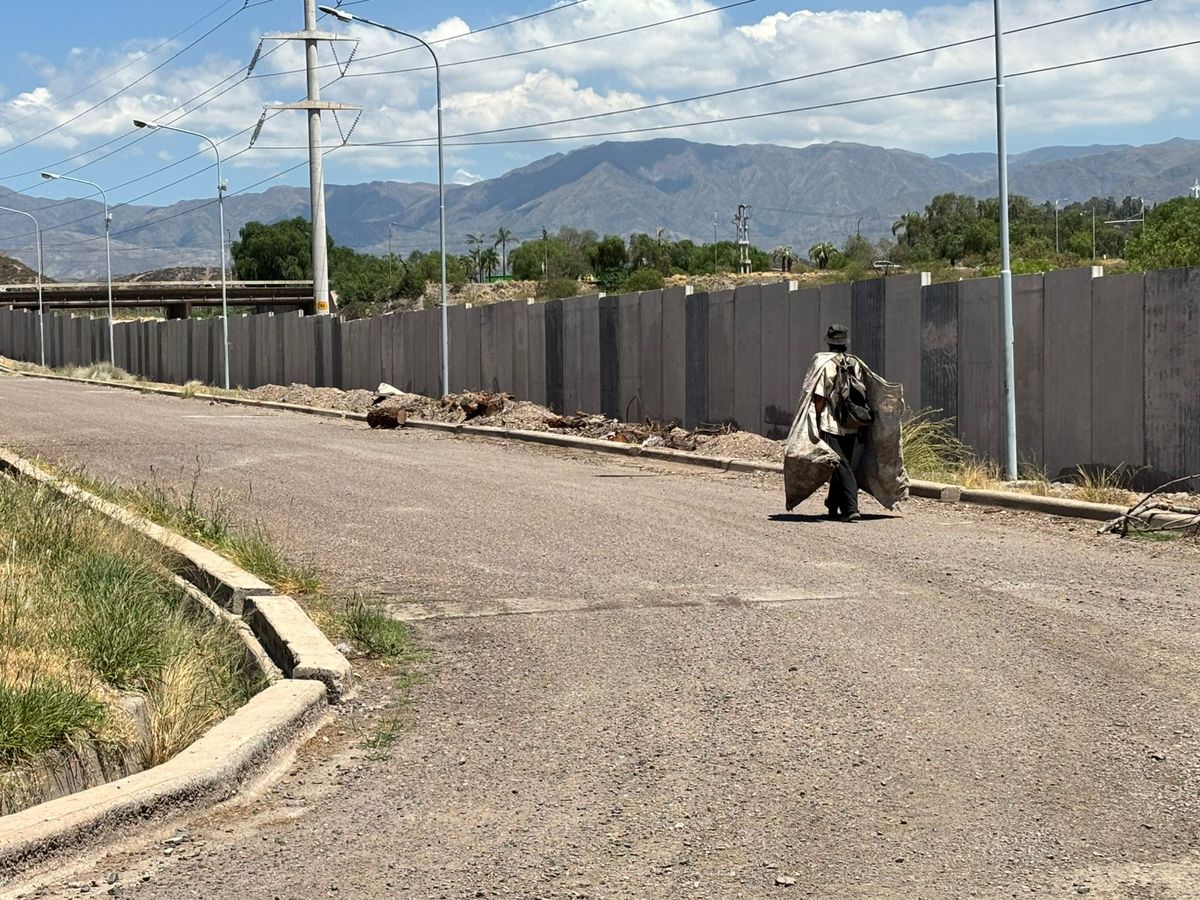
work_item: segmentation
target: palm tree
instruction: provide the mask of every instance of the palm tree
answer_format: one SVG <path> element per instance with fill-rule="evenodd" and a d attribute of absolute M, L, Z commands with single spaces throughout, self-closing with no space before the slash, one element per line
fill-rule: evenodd
<path fill-rule="evenodd" d="M 484 235 L 467 233 L 465 237 L 467 245 L 471 248 L 468 254 L 473 263 L 476 281 L 481 281 L 481 269 L 480 265 L 481 249 L 486 239 Z"/>
<path fill-rule="evenodd" d="M 496 251 L 495 245 L 481 251 L 480 256 L 480 266 L 484 274 L 489 278 L 493 275 L 495 270 L 500 264 L 501 260 Z"/>
<path fill-rule="evenodd" d="M 794 258 L 794 251 L 790 246 L 782 245 L 775 248 L 772 252 L 773 259 L 777 261 L 782 272 L 790 272 L 792 267 L 792 262 Z"/>
<path fill-rule="evenodd" d="M 910 212 L 903 215 L 892 226 L 891 230 L 898 243 L 902 243 L 910 247 L 914 246 L 920 238 L 924 228 L 924 219 L 919 212 Z"/>
<path fill-rule="evenodd" d="M 517 243 L 520 239 L 515 237 L 513 233 L 505 227 L 501 226 L 497 230 L 494 236 L 495 243 L 494 246 L 500 246 L 502 251 L 501 260 L 502 275 L 507 276 L 507 242 Z"/>
<path fill-rule="evenodd" d="M 809 248 L 809 257 L 811 261 L 815 263 L 820 270 L 826 269 L 833 255 L 838 252 L 836 246 L 828 241 L 822 241 Z"/>

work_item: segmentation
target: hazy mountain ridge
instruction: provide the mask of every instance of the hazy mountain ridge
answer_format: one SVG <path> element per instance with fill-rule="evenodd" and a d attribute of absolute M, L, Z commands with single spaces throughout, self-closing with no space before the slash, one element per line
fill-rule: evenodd
<path fill-rule="evenodd" d="M 503 225 L 525 239 L 564 225 L 619 235 L 662 228 L 671 236 L 711 242 L 715 213 L 718 238 L 732 238 L 732 216 L 739 202 L 751 205 L 751 241 L 764 248 L 787 243 L 802 252 L 818 239 L 842 240 L 857 228 L 870 237 L 885 236 L 900 213 L 923 208 L 935 194 L 951 191 L 983 196 L 995 194 L 994 153 L 955 154 L 934 158 L 910 151 L 839 142 L 792 148 L 761 144 L 726 146 L 660 138 L 642 142 L 609 142 L 546 157 L 497 178 L 447 189 L 447 239 L 451 252 L 462 252 L 466 233 L 490 234 Z M 1176 139 L 1149 146 L 1107 145 L 1039 148 L 1010 158 L 1011 190 L 1037 201 L 1132 195 L 1158 201 L 1186 194 L 1200 171 L 1200 141 Z M 360 184 L 327 186 L 328 230 L 339 243 L 374 252 L 387 252 L 390 223 L 397 253 L 437 247 L 438 204 L 435 184 L 374 181 Z M 163 267 L 216 264 L 216 216 L 205 200 L 187 200 L 161 208 L 146 206 L 113 207 L 114 271 L 119 274 Z M 56 201 L 0 190 L 0 204 L 35 212 L 46 229 L 47 271 L 59 278 L 103 275 L 101 205 L 91 200 Z M 226 222 L 233 236 L 247 220 L 272 221 L 309 213 L 307 188 L 280 186 L 259 193 L 233 194 L 226 199 Z M 28 263 L 35 262 L 32 237 L 20 217 L 0 217 L 0 249 Z"/>

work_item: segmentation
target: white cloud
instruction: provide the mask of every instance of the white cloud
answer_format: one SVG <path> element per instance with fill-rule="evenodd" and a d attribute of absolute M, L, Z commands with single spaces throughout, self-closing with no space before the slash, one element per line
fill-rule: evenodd
<path fill-rule="evenodd" d="M 892 10 L 790 11 L 767 7 L 757 21 L 736 28 L 723 12 L 552 50 L 459 65 L 464 60 L 492 57 L 691 13 L 709 6 L 702 0 L 592 0 L 564 11 L 453 40 L 444 40 L 492 22 L 448 17 L 422 36 L 434 41 L 442 62 L 448 166 L 456 178 L 497 174 L 512 165 L 603 138 L 492 146 L 455 146 L 467 142 L 591 134 L 723 118 L 715 125 L 628 135 L 626 140 L 668 136 L 720 143 L 772 142 L 798 146 L 824 140 L 849 140 L 932 152 L 988 146 L 994 125 L 993 94 L 989 84 L 736 121 L 730 118 L 836 103 L 991 76 L 993 48 L 988 40 L 923 55 L 683 104 L 491 135 L 455 137 L 462 134 L 596 114 L 840 67 L 990 33 L 991 2 L 945 3 L 910 14 Z M 169 65 L 91 113 L 87 108 L 146 71 L 163 55 L 144 56 L 155 41 L 138 39 L 111 51 L 76 47 L 59 60 L 25 59 L 33 82 L 0 104 L 0 150 L 62 124 L 62 128 L 34 144 L 40 162 L 83 153 L 74 163 L 87 162 L 129 141 L 152 152 L 128 166 L 126 197 L 154 189 L 209 164 L 208 150 L 189 139 L 141 133 L 87 154 L 83 152 L 128 133 L 133 116 L 157 117 L 219 83 L 180 124 L 219 137 L 253 127 L 264 103 L 288 102 L 304 94 L 303 51 L 295 44 L 268 51 L 251 79 L 222 81 L 247 61 L 254 47 L 230 43 L 188 65 Z M 1194 48 L 1009 80 L 1010 139 L 1021 143 L 1068 142 L 1073 130 L 1103 131 L 1185 121 L 1197 107 L 1192 86 L 1200 52 Z M 364 105 L 365 111 L 351 138 L 357 144 L 424 140 L 425 146 L 371 146 L 341 149 L 329 157 L 330 181 L 387 178 L 435 180 L 433 73 L 426 52 L 410 40 L 360 25 L 338 27 L 361 40 L 349 78 L 341 78 L 326 46 L 325 98 Z M 1010 72 L 1178 42 L 1200 30 L 1200 5 L 1188 0 L 1160 0 L 1133 9 L 1011 35 L 1006 46 Z M 304 114 L 287 112 L 270 117 L 254 150 L 245 152 L 248 133 L 221 145 L 244 185 L 304 160 Z M 1007 18 L 1010 29 L 1097 8 L 1095 0 L 1011 0 Z M 342 140 L 331 116 L 324 117 L 325 145 Z M 101 73 L 126 65 L 122 72 L 71 98 Z M 139 175 L 169 159 L 173 168 L 137 181 Z"/>
<path fill-rule="evenodd" d="M 473 174 L 462 168 L 458 168 L 450 179 L 453 183 L 467 185 L 476 183 L 484 179 L 480 176 Z"/>

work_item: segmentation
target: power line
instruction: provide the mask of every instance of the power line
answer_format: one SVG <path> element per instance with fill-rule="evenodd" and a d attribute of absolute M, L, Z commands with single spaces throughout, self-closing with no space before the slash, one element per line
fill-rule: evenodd
<path fill-rule="evenodd" d="M 58 131 L 121 95 L 202 42 L 244 11 L 247 7 L 243 6 L 222 20 L 199 37 L 149 70 L 127 85 L 64 121 L 41 133 L 0 150 L 0 157 L 36 142 Z"/>
<path fill-rule="evenodd" d="M 714 7 L 696 12 L 601 34 L 588 36 L 551 44 L 489 56 L 441 63 L 442 69 L 515 57 L 532 53 L 561 48 L 632 33 L 712 14 L 758 2 L 758 0 L 737 0 L 722 6 Z M 349 73 L 343 77 L 349 78 L 373 77 L 378 75 L 399 74 L 433 70 L 433 65 L 406 68 L 357 74 Z"/>
<path fill-rule="evenodd" d="M 516 18 L 444 38 L 428 41 L 429 45 L 439 45 L 500 28 L 509 27 L 516 24 L 553 13 L 562 11 L 589 1 L 590 0 L 571 0 L 571 1 Z M 357 57 L 357 61 L 362 62 L 391 56 L 419 49 L 418 45 Z M 268 73 L 263 73 L 252 78 L 267 78 L 306 73 L 306 69 L 301 68 Z M 338 67 L 338 63 L 327 63 L 315 67 L 321 69 Z M 355 5 L 351 3 L 345 3 L 340 6 Z M 356 0 L 356 2 L 366 2 L 366 0 Z"/>
<path fill-rule="evenodd" d="M 218 6 L 144 53 L 121 66 L 111 70 L 100 76 L 95 80 L 70 94 L 48 103 L 39 104 L 39 110 L 1 124 L 0 128 L 7 128 L 33 117 L 43 110 L 56 108 L 63 103 L 74 98 L 103 83 L 110 78 L 150 57 L 180 37 L 236 0 L 224 0 Z M 243 0 L 244 5 L 249 0 Z"/>
<path fill-rule="evenodd" d="M 480 146 L 551 142 L 626 135 L 751 120 L 840 107 L 878 100 L 892 99 L 992 82 L 993 75 L 944 84 L 836 101 L 762 112 L 704 119 L 689 122 L 585 133 L 487 141 L 462 141 L 445 144 L 447 146 Z M 1011 73 L 1006 76 L 1012 78 L 1134 57 L 1193 46 L 1200 44 L 1200 39 L 1121 53 Z M 403 146 L 428 147 L 432 138 L 425 138 L 423 142 L 415 141 L 366 142 L 345 145 L 351 147 L 372 147 Z M 303 149 L 296 147 L 277 147 L 269 149 L 284 150 Z"/>
<path fill-rule="evenodd" d="M 916 50 L 754 84 L 736 87 L 692 96 L 597 113 L 568 117 L 537 123 L 453 134 L 451 138 L 474 137 L 603 118 L 635 112 L 640 112 L 762 89 L 914 57 L 926 54 L 992 40 L 994 35 L 988 34 Z M 1155 0 L 1134 0 L 1121 4 L 1083 13 L 1042 22 L 1005 31 L 1004 34 L 1014 34 L 1143 5 Z M 393 142 L 397 146 L 408 143 L 422 143 L 426 138 Z"/>

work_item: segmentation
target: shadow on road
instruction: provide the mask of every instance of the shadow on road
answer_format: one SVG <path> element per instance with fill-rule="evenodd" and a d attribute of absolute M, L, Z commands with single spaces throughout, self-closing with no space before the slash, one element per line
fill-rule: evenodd
<path fill-rule="evenodd" d="M 847 524 L 833 522 L 827 518 L 826 514 L 779 513 L 768 516 L 769 521 L 780 522 L 796 522 L 840 524 Z M 874 513 L 862 513 L 860 522 L 895 519 L 900 517 L 894 515 Z"/>

